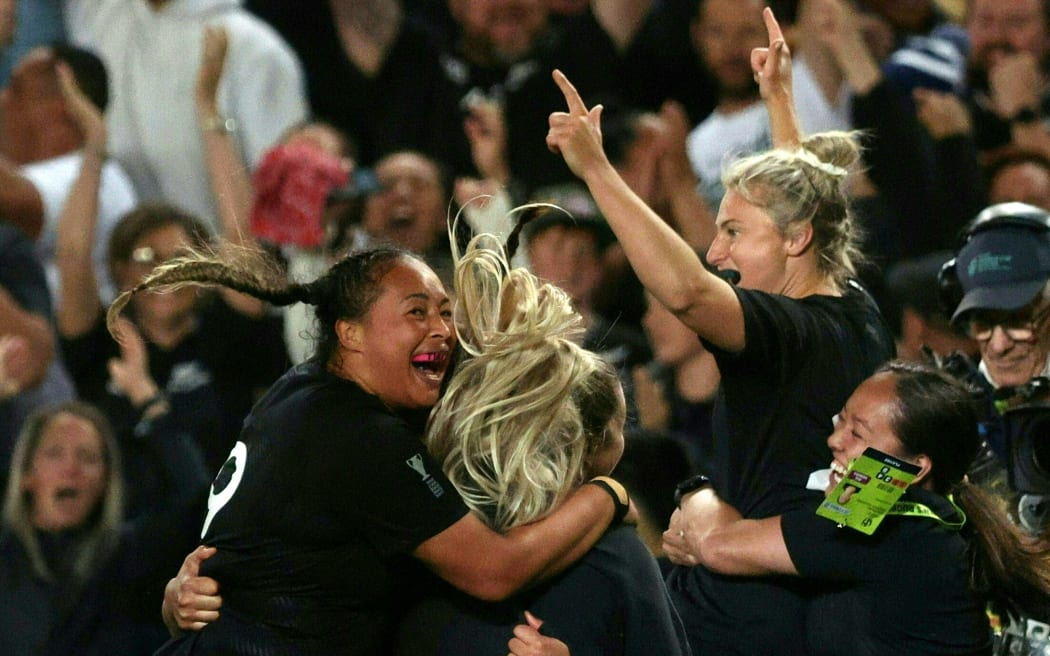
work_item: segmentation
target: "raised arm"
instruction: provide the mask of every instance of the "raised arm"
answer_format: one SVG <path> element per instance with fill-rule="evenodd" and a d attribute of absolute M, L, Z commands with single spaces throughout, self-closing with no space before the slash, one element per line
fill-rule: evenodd
<path fill-rule="evenodd" d="M 195 103 L 207 167 L 212 190 L 223 228 L 223 235 L 227 240 L 238 243 L 247 231 L 247 223 L 252 201 L 252 185 L 246 164 L 242 161 L 236 146 L 229 121 L 220 114 L 217 101 L 217 92 L 224 70 L 229 37 L 222 27 L 209 26 L 204 29 L 203 51 L 195 88 Z"/>
<path fill-rule="evenodd" d="M 496 533 L 475 516 L 469 513 L 450 527 L 419 545 L 413 554 L 445 580 L 471 595 L 484 600 L 501 600 L 534 583 L 562 571 L 582 557 L 600 538 L 610 525 L 615 509 L 608 493 L 595 485 L 584 485 L 552 514 L 542 520 L 515 528 L 504 534 Z M 626 492 L 619 486 L 621 503 L 628 503 Z"/>
<path fill-rule="evenodd" d="M 751 54 L 751 65 L 769 116 L 773 146 L 779 148 L 792 149 L 800 147 L 802 136 L 793 98 L 791 54 L 778 23 L 771 9 L 767 7 L 762 11 L 770 45 L 766 48 L 755 48 Z"/>
<path fill-rule="evenodd" d="M 99 193 L 106 146 L 106 127 L 101 113 L 79 89 L 67 64 L 57 63 L 57 70 L 67 110 L 74 118 L 84 135 L 84 143 L 79 174 L 65 202 L 56 229 L 56 261 L 61 280 L 56 318 L 60 336 L 74 339 L 90 330 L 103 310 L 92 258 L 99 207 Z"/>
<path fill-rule="evenodd" d="M 635 194 L 611 165 L 602 147 L 600 121 L 602 105 L 588 109 L 574 87 L 562 73 L 556 70 L 553 76 L 565 98 L 569 111 L 551 113 L 547 145 L 553 152 L 560 152 L 573 172 L 584 181 L 623 248 L 634 270 L 645 287 L 666 307 L 701 336 L 726 349 L 741 350 L 744 344 L 743 314 L 739 301 L 730 285 L 706 270 L 693 248 Z"/>
<path fill-rule="evenodd" d="M 681 506 L 672 516 L 669 527 L 663 537 L 663 551 L 673 563 L 690 566 L 701 565 L 712 571 L 727 575 L 756 576 L 770 574 L 798 574 L 789 554 L 782 534 L 780 516 L 755 520 L 743 518 L 737 510 L 719 498 L 712 488 L 705 488 L 683 498 Z"/>
<path fill-rule="evenodd" d="M 224 238 L 231 243 L 248 247 L 254 246 L 255 242 L 250 233 L 248 221 L 254 194 L 248 166 L 242 159 L 235 140 L 233 124 L 220 113 L 217 100 L 218 88 L 224 72 L 228 47 L 228 35 L 222 27 L 208 26 L 204 28 L 202 57 L 195 87 L 195 102 L 209 180 L 222 225 Z M 245 315 L 258 318 L 265 312 L 266 304 L 249 296 L 221 288 L 220 292 L 231 307 Z"/>

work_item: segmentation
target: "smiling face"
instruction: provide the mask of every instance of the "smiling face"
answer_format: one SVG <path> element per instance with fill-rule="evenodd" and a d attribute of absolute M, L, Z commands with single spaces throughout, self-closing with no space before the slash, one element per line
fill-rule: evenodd
<path fill-rule="evenodd" d="M 772 293 L 781 293 L 787 273 L 788 242 L 767 212 L 745 200 L 741 195 L 732 190 L 727 190 L 720 207 L 716 221 L 717 234 L 707 253 L 707 260 L 720 271 L 735 270 L 742 275 L 738 286 Z"/>
<path fill-rule="evenodd" d="M 1041 299 L 1015 311 L 973 311 L 968 316 L 968 330 L 977 341 L 982 361 L 995 387 L 1008 387 L 1022 385 L 1043 372 L 1050 357 L 1050 307 Z"/>
<path fill-rule="evenodd" d="M 31 458 L 29 470 L 23 480 L 22 488 L 31 498 L 31 519 L 34 527 L 47 531 L 56 531 L 82 526 L 98 506 L 105 490 L 107 473 L 102 438 L 90 421 L 72 413 L 62 412 L 51 419 L 44 429 L 37 447 Z"/>
<path fill-rule="evenodd" d="M 988 71 L 1010 54 L 1027 53 L 1033 55 L 1039 63 L 1044 63 L 1049 49 L 1047 26 L 1042 4 L 1046 0 L 971 0 L 967 17 L 966 26 L 971 43 L 970 64 L 977 71 Z"/>
<path fill-rule="evenodd" d="M 339 331 L 343 350 L 344 375 L 357 383 L 366 391 L 378 397 L 391 409 L 422 409 L 431 407 L 436 403 L 455 340 L 451 324 L 451 302 L 436 274 L 421 261 L 405 257 L 381 278 L 379 295 L 365 316 L 359 321 L 340 321 Z"/>
<path fill-rule="evenodd" d="M 115 263 L 114 272 L 122 289 L 131 288 L 152 272 L 155 267 L 173 258 L 190 245 L 190 238 L 182 227 L 176 224 L 169 224 L 146 233 L 134 243 L 128 261 Z M 150 291 L 134 295 L 131 302 L 137 317 L 146 318 L 167 322 L 180 320 L 194 311 L 197 295 L 196 290 L 188 287 L 172 292 Z"/>
<path fill-rule="evenodd" d="M 388 241 L 421 254 L 433 248 L 445 232 L 445 219 L 446 197 L 438 168 L 429 159 L 414 153 L 396 153 L 381 160 L 375 167 L 375 177 L 380 189 L 368 199 L 362 227 L 376 240 Z"/>
<path fill-rule="evenodd" d="M 832 452 L 831 475 L 826 493 L 830 493 L 842 478 L 851 462 L 862 454 L 868 446 L 903 460 L 912 461 L 912 455 L 907 453 L 893 427 L 899 411 L 895 377 L 892 373 L 884 372 L 871 377 L 858 386 L 836 418 L 834 430 L 827 443 Z"/>

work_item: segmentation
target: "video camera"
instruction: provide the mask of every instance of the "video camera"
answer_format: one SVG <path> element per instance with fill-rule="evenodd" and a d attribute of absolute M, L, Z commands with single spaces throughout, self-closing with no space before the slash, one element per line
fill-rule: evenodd
<path fill-rule="evenodd" d="M 1017 404 L 1006 406 L 1001 412 L 1001 424 L 1009 458 L 1008 471 L 1010 487 L 1016 491 L 1029 494 L 1050 495 L 1050 377 L 1036 377 L 1020 387 L 996 390 L 995 397 L 997 401 L 1013 401 Z"/>

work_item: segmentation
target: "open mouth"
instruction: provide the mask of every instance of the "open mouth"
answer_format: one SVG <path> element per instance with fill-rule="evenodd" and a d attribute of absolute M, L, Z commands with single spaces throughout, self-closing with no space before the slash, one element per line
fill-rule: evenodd
<path fill-rule="evenodd" d="M 76 499 L 80 493 L 78 489 L 70 487 L 62 487 L 55 490 L 54 495 L 56 501 L 64 501 Z"/>
<path fill-rule="evenodd" d="M 443 377 L 449 362 L 449 353 L 446 351 L 438 351 L 418 354 L 412 357 L 411 362 L 413 367 L 419 372 L 428 378 L 440 381 Z"/>
<path fill-rule="evenodd" d="M 830 482 L 831 486 L 837 485 L 846 475 L 847 468 L 836 461 L 832 461 L 830 466 L 831 470 L 830 475 Z"/>

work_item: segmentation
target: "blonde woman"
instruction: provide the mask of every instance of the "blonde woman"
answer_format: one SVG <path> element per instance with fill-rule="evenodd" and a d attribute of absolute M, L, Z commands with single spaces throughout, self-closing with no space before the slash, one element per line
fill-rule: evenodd
<path fill-rule="evenodd" d="M 601 105 L 589 108 L 563 74 L 554 72 L 569 111 L 551 113 L 547 142 L 587 185 L 646 289 L 700 337 L 717 362 L 722 382 L 713 412 L 713 438 L 702 454 L 706 473 L 719 494 L 748 518 L 766 517 L 808 504 L 807 476 L 829 460 L 824 436 L 831 431 L 830 419 L 857 385 L 894 354 L 894 343 L 872 299 L 853 279 L 858 258 L 858 232 L 843 185 L 860 152 L 853 136 L 839 132 L 800 138 L 792 102 L 790 53 L 770 9 L 764 11 L 770 47 L 752 51 L 752 68 L 768 107 L 775 149 L 734 162 L 722 176 L 726 192 L 716 219 L 716 236 L 705 256 L 710 265 L 738 279 L 736 286 L 707 270 L 690 246 L 625 185 L 604 153 L 601 137 Z M 701 568 L 675 568 L 668 581 L 696 653 L 801 653 L 802 645 L 785 644 L 781 637 L 803 620 L 803 591 L 775 580 L 728 581 Z"/>
<path fill-rule="evenodd" d="M 426 437 L 427 447 L 473 513 L 500 533 L 546 517 L 587 480 L 610 474 L 624 451 L 625 402 L 617 373 L 607 362 L 579 345 L 584 327 L 566 292 L 540 281 L 525 269 L 510 269 L 505 254 L 491 236 L 481 235 L 472 241 L 456 265 L 455 327 L 465 354 L 431 416 Z M 504 652 L 526 610 L 545 619 L 543 633 L 567 643 L 574 654 L 689 654 L 681 622 L 672 608 L 657 565 L 633 528 L 623 526 L 606 534 L 579 562 L 563 574 L 500 604 L 482 603 L 450 590 L 417 606 L 402 627 L 399 653 L 464 655 Z"/>

